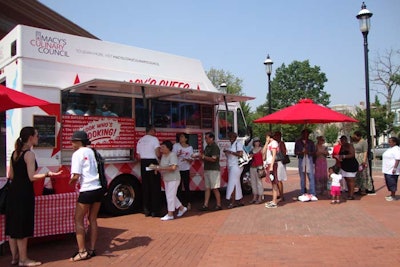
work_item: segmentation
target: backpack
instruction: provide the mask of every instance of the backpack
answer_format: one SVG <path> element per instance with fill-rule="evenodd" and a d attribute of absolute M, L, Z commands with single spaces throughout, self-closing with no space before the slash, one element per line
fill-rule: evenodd
<path fill-rule="evenodd" d="M 96 159 L 97 165 L 97 169 L 99 174 L 99 178 L 101 186 L 105 194 L 104 195 L 108 194 L 107 193 L 107 180 L 105 175 L 104 162 L 105 161 L 103 157 L 101 155 L 96 149 L 92 148 L 93 151 Z"/>

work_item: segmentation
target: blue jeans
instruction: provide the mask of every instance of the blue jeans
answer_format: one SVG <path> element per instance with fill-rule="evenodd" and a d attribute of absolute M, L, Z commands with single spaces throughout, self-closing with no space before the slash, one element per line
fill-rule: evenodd
<path fill-rule="evenodd" d="M 309 193 L 315 196 L 316 195 L 315 188 L 314 166 L 313 162 L 312 157 L 309 158 L 310 164 L 309 163 L 310 168 L 306 170 L 309 182 Z M 300 177 L 301 194 L 302 194 L 306 193 L 305 180 L 305 172 L 304 172 L 302 167 L 304 158 L 299 158 L 298 161 L 298 166 Z"/>

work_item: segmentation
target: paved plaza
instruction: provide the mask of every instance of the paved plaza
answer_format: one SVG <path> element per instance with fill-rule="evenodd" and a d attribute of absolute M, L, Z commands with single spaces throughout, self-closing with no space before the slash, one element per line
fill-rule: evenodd
<path fill-rule="evenodd" d="M 358 196 L 356 200 L 344 201 L 338 205 L 331 205 L 328 197 L 322 197 L 319 201 L 302 203 L 292 199 L 299 194 L 299 180 L 297 170 L 291 168 L 288 172 L 289 176 L 285 186 L 285 201 L 280 203 L 278 209 L 265 209 L 264 204 L 252 205 L 226 210 L 226 202 L 223 210 L 216 212 L 200 212 L 195 208 L 201 206 L 201 196 L 194 204 L 192 210 L 179 219 L 163 222 L 159 218 L 145 217 L 142 213 L 118 217 L 110 217 L 102 216 L 98 221 L 100 227 L 97 251 L 98 256 L 85 261 L 72 263 L 67 260 L 76 249 L 76 242 L 72 235 L 60 237 L 56 240 L 32 240 L 28 250 L 31 258 L 45 262 L 42 266 L 233 266 L 400 266 L 400 201 L 387 202 L 384 198 L 388 193 L 381 173 L 376 171 L 374 175 L 376 195 Z M 0 266 L 9 266 L 11 259 L 7 246 L 4 255 L 0 257 Z M 271 184 L 265 184 L 265 201 L 271 200 Z M 245 196 L 246 204 L 250 200 L 250 196 Z"/>

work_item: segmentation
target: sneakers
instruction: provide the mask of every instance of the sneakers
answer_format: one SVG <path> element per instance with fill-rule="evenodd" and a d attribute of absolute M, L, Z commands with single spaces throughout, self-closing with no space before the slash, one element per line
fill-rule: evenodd
<path fill-rule="evenodd" d="M 181 217 L 182 216 L 186 213 L 188 209 L 185 207 L 184 206 L 182 210 L 178 210 L 177 217 Z"/>
<path fill-rule="evenodd" d="M 396 201 L 396 198 L 391 196 L 390 194 L 389 196 L 387 196 L 385 197 L 386 201 Z"/>
<path fill-rule="evenodd" d="M 173 220 L 174 218 L 174 216 L 169 216 L 167 213 L 165 216 L 160 219 L 163 221 Z"/>
<path fill-rule="evenodd" d="M 271 201 L 268 201 L 270 202 L 265 203 L 265 207 L 269 206 L 271 204 L 275 202 Z"/>
<path fill-rule="evenodd" d="M 270 202 L 266 204 L 265 207 L 268 208 L 277 208 L 277 204 L 273 203 L 274 202 Z"/>

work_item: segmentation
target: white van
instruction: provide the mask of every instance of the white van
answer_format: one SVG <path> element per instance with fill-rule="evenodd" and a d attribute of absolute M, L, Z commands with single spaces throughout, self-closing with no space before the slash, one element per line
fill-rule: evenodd
<path fill-rule="evenodd" d="M 285 142 L 285 144 L 287 151 L 287 155 L 291 156 L 295 156 L 295 142 Z"/>

